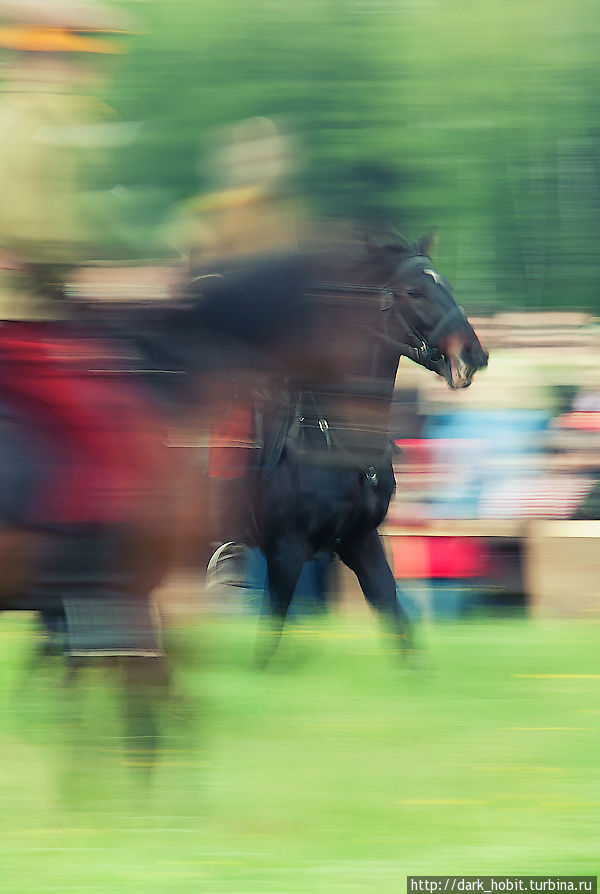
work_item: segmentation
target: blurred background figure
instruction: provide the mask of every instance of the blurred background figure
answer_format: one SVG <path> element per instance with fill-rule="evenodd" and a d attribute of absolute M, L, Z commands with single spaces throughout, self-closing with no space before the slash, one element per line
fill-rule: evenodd
<path fill-rule="evenodd" d="M 56 612 L 66 608 L 69 652 L 80 654 L 96 651 L 156 655 L 161 651 L 146 601 L 132 598 L 144 589 L 139 579 L 149 555 L 137 554 L 155 517 L 168 476 L 160 413 L 135 376 L 120 376 L 132 364 L 122 346 L 89 322 L 66 296 L 66 284 L 80 265 L 106 259 L 106 228 L 111 217 L 111 190 L 98 186 L 111 180 L 107 153 L 119 135 L 115 113 L 99 97 L 109 60 L 124 52 L 123 37 L 133 29 L 129 20 L 112 8 L 87 0 L 44 2 L 33 0 L 4 0 L 0 5 L 0 44 L 5 58 L 3 91 L 0 101 L 0 176 L 3 200 L 0 209 L 0 398 L 5 418 L 2 443 L 4 467 L 2 520 L 7 528 L 44 532 L 46 546 L 28 591 L 30 607 Z M 5 568 L 16 560 L 31 566 L 30 557 L 4 549 L 0 561 Z M 114 609 L 121 602 L 131 603 L 126 613 Z M 27 460 L 30 473 L 14 474 Z"/>

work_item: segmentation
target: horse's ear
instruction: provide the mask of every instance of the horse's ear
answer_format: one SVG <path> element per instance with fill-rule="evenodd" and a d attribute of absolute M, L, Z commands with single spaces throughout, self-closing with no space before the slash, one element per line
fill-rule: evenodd
<path fill-rule="evenodd" d="M 437 241 L 437 229 L 433 229 L 429 231 L 418 241 L 417 246 L 419 253 L 423 256 L 431 258 Z"/>
<path fill-rule="evenodd" d="M 396 228 L 390 227 L 389 233 L 386 240 L 386 247 L 400 253 L 411 253 L 412 247 L 402 234 L 400 234 Z"/>

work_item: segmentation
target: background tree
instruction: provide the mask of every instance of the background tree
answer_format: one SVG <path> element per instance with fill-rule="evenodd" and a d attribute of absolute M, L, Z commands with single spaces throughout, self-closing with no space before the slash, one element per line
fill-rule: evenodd
<path fill-rule="evenodd" d="M 439 261 L 470 308 L 570 306 L 599 309 L 596 251 L 600 228 L 598 212 L 600 162 L 596 9 L 593 0 L 530 0 L 526 5 L 498 0 L 483 4 L 470 0 L 264 0 L 178 0 L 176 5 L 157 0 L 120 2 L 144 19 L 144 32 L 133 39 L 114 86 L 113 99 L 126 119 L 142 122 L 136 144 L 119 158 L 120 181 L 127 186 L 124 208 L 130 224 L 151 239 L 154 225 L 174 202 L 203 188 L 202 152 L 213 127 L 253 115 L 283 117 L 302 140 L 304 165 L 298 180 L 315 213 L 390 222 L 411 237 L 433 223 L 440 230 Z"/>

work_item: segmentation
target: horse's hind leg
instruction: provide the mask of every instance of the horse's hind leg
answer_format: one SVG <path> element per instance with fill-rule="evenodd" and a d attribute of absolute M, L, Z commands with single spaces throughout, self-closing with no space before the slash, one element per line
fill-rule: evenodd
<path fill-rule="evenodd" d="M 397 599 L 395 579 L 389 565 L 377 530 L 373 530 L 346 539 L 338 545 L 336 551 L 340 558 L 356 575 L 366 600 L 380 615 L 395 638 L 401 651 L 407 653 L 413 649 L 411 623 Z"/>
<path fill-rule="evenodd" d="M 262 667 L 266 666 L 277 649 L 286 618 L 303 565 L 311 557 L 313 550 L 304 538 L 296 533 L 273 540 L 264 551 L 267 565 L 267 573 L 268 591 L 265 595 L 265 600 L 269 624 L 267 629 L 262 631 L 257 650 L 257 664 Z"/>

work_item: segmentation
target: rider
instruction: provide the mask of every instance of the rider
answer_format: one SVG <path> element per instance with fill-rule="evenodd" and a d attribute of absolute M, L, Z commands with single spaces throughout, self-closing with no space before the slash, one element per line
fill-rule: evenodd
<path fill-rule="evenodd" d="M 297 250 L 299 235 L 299 219 L 297 202 L 290 187 L 290 176 L 294 155 L 294 145 L 269 117 L 254 117 L 230 125 L 213 136 L 211 149 L 204 160 L 210 182 L 208 191 L 188 199 L 179 206 L 171 224 L 171 239 L 175 246 L 188 260 L 192 270 L 212 272 L 223 267 L 237 266 L 243 258 L 249 261 Z"/>
<path fill-rule="evenodd" d="M 188 262 L 192 273 L 201 276 L 232 270 L 255 269 L 255 265 L 298 255 L 301 226 L 297 199 L 291 188 L 291 171 L 294 161 L 294 144 L 269 117 L 253 117 L 229 125 L 213 136 L 211 148 L 204 160 L 212 188 L 183 202 L 171 222 L 171 242 Z M 244 477 L 252 448 L 259 439 L 254 429 L 253 398 L 240 375 L 214 409 L 209 451 L 209 491 L 211 510 L 211 539 L 213 549 L 242 538 L 243 524 L 242 518 Z M 244 326 L 254 327 L 253 288 L 248 288 L 248 299 L 238 311 Z M 220 551 L 220 568 L 224 567 L 225 552 Z"/>
<path fill-rule="evenodd" d="M 76 267 L 102 256 L 102 220 L 110 190 L 94 192 L 86 178 L 89 169 L 102 173 L 100 146 L 105 147 L 115 115 L 93 92 L 104 61 L 123 51 L 121 35 L 131 29 L 120 13 L 89 0 L 0 0 L 0 46 L 5 57 L 3 94 L 0 98 L 0 177 L 2 197 L 0 208 L 0 394 L 1 404 L 48 445 L 58 459 L 18 519 L 11 521 L 25 528 L 106 532 L 115 523 L 135 527 L 157 506 L 157 484 L 165 470 L 165 457 L 156 428 L 160 424 L 144 394 L 114 375 L 122 364 L 111 342 L 88 334 L 76 321 L 64 289 Z M 74 576 L 91 573 L 91 564 L 109 549 L 102 533 L 80 550 L 80 566 Z"/>

